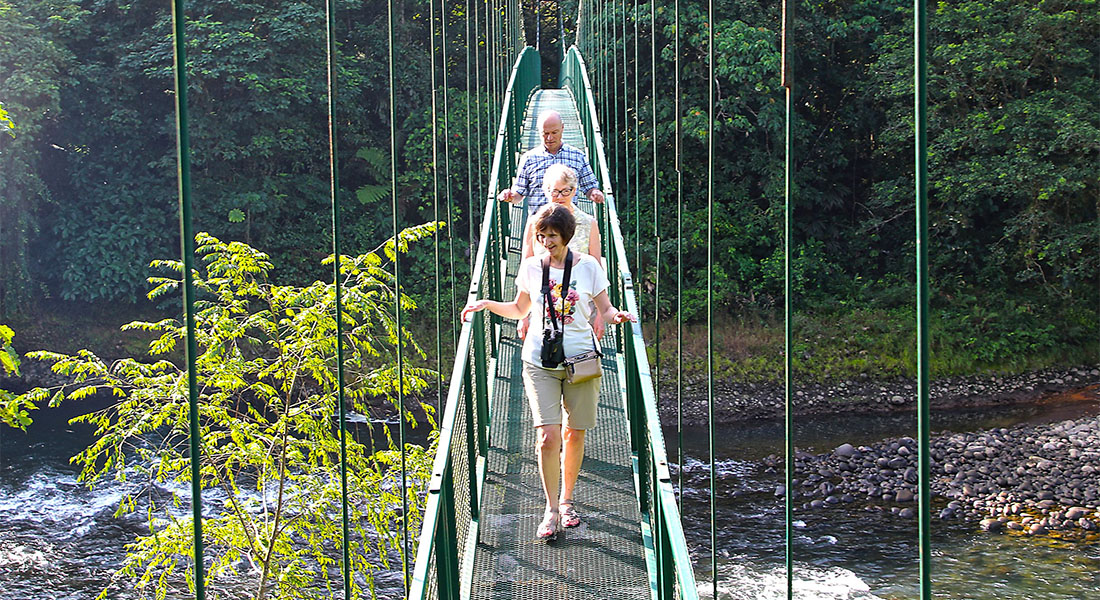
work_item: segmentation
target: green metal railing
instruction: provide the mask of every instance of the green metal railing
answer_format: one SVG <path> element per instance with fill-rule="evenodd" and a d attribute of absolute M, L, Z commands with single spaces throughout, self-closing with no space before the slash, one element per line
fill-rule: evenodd
<path fill-rule="evenodd" d="M 693 571 L 670 475 L 647 354 L 640 323 L 633 323 L 629 334 L 621 335 L 624 387 L 632 450 L 636 457 L 638 493 L 651 582 L 655 583 L 655 598 L 697 599 L 698 595 Z M 562 65 L 560 85 L 572 93 L 579 111 L 589 156 L 606 197 L 605 204 L 597 210 L 605 244 L 604 255 L 607 259 L 612 301 L 617 306 L 638 315 L 638 306 L 613 194 L 610 171 L 604 150 L 594 99 L 584 60 L 576 46 L 570 48 Z"/>
<path fill-rule="evenodd" d="M 440 431 L 438 448 L 428 489 L 425 516 L 416 554 L 409 599 L 468 597 L 480 520 L 481 491 L 484 483 L 488 443 L 490 386 L 498 340 L 496 326 L 500 318 L 480 311 L 461 328 Z M 541 63 L 538 52 L 528 46 L 521 52 L 512 69 L 504 97 L 476 258 L 468 298 L 473 301 L 483 295 L 500 301 L 502 293 L 503 262 L 507 251 L 508 210 L 502 210 L 494 192 L 502 187 L 501 177 L 515 173 L 522 121 L 529 96 L 539 85 Z"/>

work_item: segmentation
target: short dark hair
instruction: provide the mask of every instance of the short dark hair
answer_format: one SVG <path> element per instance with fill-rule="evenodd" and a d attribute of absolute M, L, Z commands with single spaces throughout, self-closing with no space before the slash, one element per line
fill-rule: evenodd
<path fill-rule="evenodd" d="M 539 211 L 535 218 L 534 229 L 535 233 L 544 233 L 549 230 L 557 231 L 567 244 L 572 238 L 576 229 L 576 219 L 570 210 L 561 204 L 549 203 Z"/>

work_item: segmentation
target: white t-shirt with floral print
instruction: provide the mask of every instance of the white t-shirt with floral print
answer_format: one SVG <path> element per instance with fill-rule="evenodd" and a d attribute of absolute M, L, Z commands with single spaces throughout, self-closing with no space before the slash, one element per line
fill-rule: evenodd
<path fill-rule="evenodd" d="M 580 259 L 572 266 L 569 289 L 564 301 L 564 352 L 566 357 L 574 356 L 594 349 L 594 340 L 591 323 L 594 316 L 593 299 L 609 287 L 609 282 L 603 269 L 593 257 L 587 254 L 573 254 Z M 521 265 L 516 280 L 517 289 L 529 293 L 532 302 L 530 328 L 527 333 L 522 350 L 522 360 L 541 368 L 541 351 L 544 327 L 549 328 L 551 318 L 542 293 L 542 261 L 547 255 L 526 258 Z M 556 312 L 560 323 L 563 317 L 562 286 L 563 269 L 551 267 L 549 275 L 549 281 Z"/>

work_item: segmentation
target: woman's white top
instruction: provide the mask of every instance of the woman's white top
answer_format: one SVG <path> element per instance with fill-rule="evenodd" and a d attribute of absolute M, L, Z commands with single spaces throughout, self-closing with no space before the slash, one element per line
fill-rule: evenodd
<path fill-rule="evenodd" d="M 569 291 L 564 300 L 564 353 L 567 358 L 595 349 L 595 343 L 591 325 L 595 310 L 593 299 L 609 287 L 609 282 L 603 269 L 591 255 L 574 251 L 574 257 L 581 257 L 571 268 Z M 522 360 L 541 368 L 541 352 L 544 328 L 550 328 L 549 308 L 545 306 L 542 291 L 542 261 L 545 255 L 530 257 L 522 262 L 516 280 L 517 289 L 528 293 L 532 302 L 530 328 L 527 333 L 522 350 Z M 561 280 L 563 276 L 563 269 L 551 267 L 549 277 L 551 293 L 559 323 L 562 322 L 563 308 Z"/>
<path fill-rule="evenodd" d="M 591 235 L 592 225 L 595 220 L 594 217 L 586 213 L 574 205 L 573 215 L 576 222 L 576 227 L 573 237 L 568 244 L 569 248 L 575 253 L 584 254 L 588 255 Z"/>

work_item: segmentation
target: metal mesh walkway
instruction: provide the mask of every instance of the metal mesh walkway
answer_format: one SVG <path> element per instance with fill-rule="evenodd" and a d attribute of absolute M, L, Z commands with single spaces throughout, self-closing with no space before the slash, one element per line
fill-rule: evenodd
<path fill-rule="evenodd" d="M 579 527 L 565 531 L 554 543 L 535 541 L 535 532 L 545 506 L 534 452 L 535 434 L 524 396 L 520 372 L 520 340 L 516 337 L 513 322 L 504 322 L 491 401 L 491 431 L 482 504 L 482 521 L 471 585 L 472 599 L 549 599 L 576 598 L 611 599 L 649 599 L 651 595 L 636 490 L 620 370 L 612 327 L 603 341 L 604 371 L 596 427 L 587 434 L 586 455 L 574 496 L 583 521 Z M 533 95 L 527 109 L 523 137 L 527 149 L 540 142 L 535 123 L 539 112 L 554 108 L 563 116 L 566 143 L 585 149 L 578 113 L 567 90 L 539 90 Z M 513 207 L 504 299 L 514 298 L 514 281 L 520 258 L 520 238 L 525 215 L 524 210 Z M 592 205 L 583 199 L 577 204 L 591 215 Z"/>

